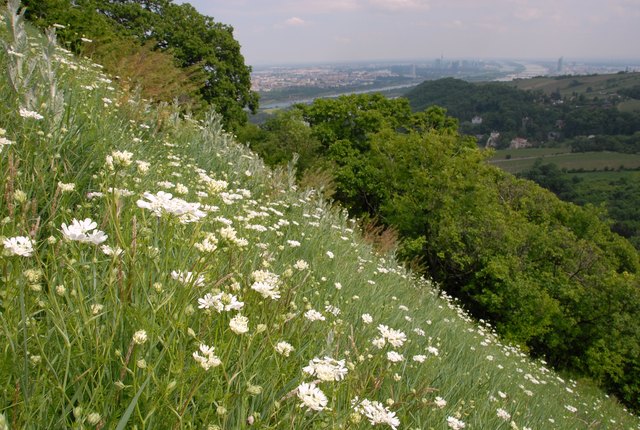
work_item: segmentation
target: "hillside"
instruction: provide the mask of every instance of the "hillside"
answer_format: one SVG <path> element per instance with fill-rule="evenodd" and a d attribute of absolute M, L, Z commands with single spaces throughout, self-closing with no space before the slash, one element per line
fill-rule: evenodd
<path fill-rule="evenodd" d="M 316 428 L 365 429 L 377 424 L 393 428 L 521 428 L 544 429 L 640 428 L 640 421 L 612 399 L 587 384 L 554 373 L 541 361 L 532 361 L 516 347 L 502 343 L 489 325 L 478 325 L 434 284 L 399 267 L 393 255 L 376 255 L 343 210 L 332 206 L 313 190 L 296 190 L 293 171 L 267 169 L 260 159 L 222 130 L 220 117 L 211 113 L 203 122 L 181 116 L 175 107 L 151 104 L 119 88 L 97 65 L 75 59 L 54 44 L 54 37 L 28 36 L 14 7 L 3 17 L 0 90 L 0 204 L 1 268 L 0 320 L 4 346 L 0 363 L 0 425 L 4 428 L 261 428 L 265 429 Z"/>
<path fill-rule="evenodd" d="M 637 83 L 639 74 L 624 74 L 616 75 L 599 75 L 587 77 L 537 78 L 530 80 L 519 80 L 516 84 L 500 82 L 480 83 L 471 83 L 450 78 L 424 82 L 405 94 L 414 111 L 420 111 L 432 105 L 441 106 L 460 121 L 460 131 L 477 137 L 479 145 L 503 149 L 510 147 L 568 146 L 581 137 L 593 136 L 607 139 L 625 137 L 637 141 L 636 133 L 640 130 L 640 112 L 633 109 L 637 101 Z M 600 148 L 583 149 L 584 145 L 576 151 L 602 150 L 599 142 Z M 521 141 L 514 145 L 515 137 Z"/>
<path fill-rule="evenodd" d="M 614 74 L 603 74 L 580 76 L 539 77 L 528 79 L 516 79 L 509 84 L 519 89 L 529 91 L 540 91 L 549 96 L 553 94 L 559 94 L 562 98 L 583 95 L 586 99 L 601 98 L 613 95 L 619 97 L 619 103 L 623 103 L 622 97 L 618 96 L 628 91 L 640 87 L 640 73 L 618 73 Z"/>

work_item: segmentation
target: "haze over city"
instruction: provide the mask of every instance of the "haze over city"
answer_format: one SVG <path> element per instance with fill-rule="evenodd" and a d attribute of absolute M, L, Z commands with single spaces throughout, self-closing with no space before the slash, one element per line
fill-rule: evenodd
<path fill-rule="evenodd" d="M 392 60 L 441 57 L 460 58 L 558 58 L 637 59 L 640 55 L 635 41 L 640 40 L 640 0 L 346 0 L 190 0 L 191 4 L 200 12 L 234 28 L 234 36 L 240 42 L 247 65 L 317 62 L 333 62 L 384 59 Z"/>

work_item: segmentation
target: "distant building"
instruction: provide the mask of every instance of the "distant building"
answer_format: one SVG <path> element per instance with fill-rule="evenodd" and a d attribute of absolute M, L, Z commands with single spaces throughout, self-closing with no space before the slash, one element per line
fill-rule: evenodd
<path fill-rule="evenodd" d="M 524 138 L 517 137 L 513 139 L 512 139 L 509 146 L 509 149 L 519 149 L 528 148 L 532 146 L 532 145 L 528 140 Z"/>
<path fill-rule="evenodd" d="M 482 124 L 483 120 L 482 117 L 476 115 L 472 118 L 471 122 L 473 125 L 477 125 Z"/>
<path fill-rule="evenodd" d="M 562 72 L 563 66 L 563 57 L 561 57 L 558 59 L 557 66 L 557 72 L 560 73 Z"/>
<path fill-rule="evenodd" d="M 496 148 L 499 142 L 500 134 L 499 132 L 491 132 L 490 136 L 487 140 L 486 145 L 485 143 L 485 148 Z"/>

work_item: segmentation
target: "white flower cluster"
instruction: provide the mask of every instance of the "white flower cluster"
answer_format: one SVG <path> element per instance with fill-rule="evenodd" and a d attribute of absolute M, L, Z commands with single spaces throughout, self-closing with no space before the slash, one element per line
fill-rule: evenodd
<path fill-rule="evenodd" d="M 320 411 L 324 410 L 327 406 L 328 400 L 325 394 L 313 383 L 301 383 L 296 390 L 297 396 L 302 402 L 299 407 L 305 407 L 309 410 Z"/>
<path fill-rule="evenodd" d="M 394 430 L 396 430 L 400 423 L 399 419 L 396 417 L 396 413 L 391 411 L 378 401 L 373 401 L 366 399 L 359 400 L 357 396 L 356 398 L 352 400 L 352 406 L 354 411 L 368 419 L 371 425 L 385 424 L 390 426 Z"/>
<path fill-rule="evenodd" d="M 281 341 L 276 344 L 275 349 L 277 353 L 286 357 L 289 357 L 290 353 L 294 351 L 294 347 L 292 345 L 285 341 Z"/>
<path fill-rule="evenodd" d="M 6 130 L 2 128 L 0 128 L 0 154 L 2 151 L 3 147 L 9 145 L 14 144 L 14 142 L 10 140 L 5 137 Z"/>
<path fill-rule="evenodd" d="M 381 337 L 373 340 L 374 345 L 379 348 L 383 348 L 387 342 L 394 347 L 398 348 L 402 346 L 407 339 L 406 334 L 401 331 L 392 329 L 385 325 L 380 324 L 378 327 Z"/>
<path fill-rule="evenodd" d="M 228 184 L 225 180 L 218 180 L 214 179 L 209 176 L 203 171 L 199 171 L 198 173 L 201 181 L 207 185 L 209 192 L 216 194 L 221 192 L 228 188 Z"/>
<path fill-rule="evenodd" d="M 250 288 L 258 292 L 262 297 L 276 300 L 280 298 L 279 285 L 279 276 L 269 271 L 257 270 L 252 273 L 252 277 L 254 282 Z"/>
<path fill-rule="evenodd" d="M 215 295 L 208 293 L 203 297 L 198 299 L 199 307 L 201 309 L 208 309 L 213 308 L 219 313 L 242 309 L 244 305 L 244 302 L 238 301 L 237 296 L 223 292 Z"/>
<path fill-rule="evenodd" d="M 221 364 L 221 360 L 214 353 L 215 348 L 211 346 L 211 347 L 204 344 L 200 344 L 199 349 L 200 353 L 197 351 L 193 352 L 192 356 L 197 363 L 205 370 L 209 370 L 210 368 L 219 366 Z"/>
<path fill-rule="evenodd" d="M 449 427 L 450 428 L 454 430 L 458 430 L 462 429 L 466 427 L 466 424 L 462 421 L 450 415 L 447 419 L 447 423 Z"/>
<path fill-rule="evenodd" d="M 308 320 L 311 321 L 324 321 L 326 320 L 325 316 L 321 314 L 321 313 L 314 309 L 310 309 L 304 313 L 304 317 Z"/>
<path fill-rule="evenodd" d="M 145 330 L 139 330 L 134 333 L 132 339 L 135 344 L 141 345 L 145 343 L 148 339 L 148 336 Z"/>
<path fill-rule="evenodd" d="M 178 217 L 181 224 L 195 222 L 206 216 L 206 213 L 200 209 L 201 203 L 191 203 L 179 198 L 174 198 L 172 194 L 162 191 L 158 191 L 155 195 L 149 192 L 143 194 L 144 199 L 137 200 L 137 206 L 144 209 L 150 210 L 155 216 L 160 217 L 164 212 Z"/>
<path fill-rule="evenodd" d="M 20 107 L 19 110 L 19 115 L 23 118 L 27 119 L 42 120 L 44 117 L 37 112 L 26 109 L 27 108 Z"/>
<path fill-rule="evenodd" d="M 235 229 L 231 226 L 227 226 L 220 229 L 219 234 L 221 238 L 241 248 L 248 245 L 248 241 L 243 238 L 239 238 Z"/>
<path fill-rule="evenodd" d="M 309 365 L 302 368 L 303 372 L 316 377 L 322 381 L 338 381 L 343 380 L 348 371 L 345 365 L 345 360 L 336 360 L 330 357 L 325 356 L 325 357 L 321 359 L 317 357 L 309 361 Z"/>
<path fill-rule="evenodd" d="M 126 151 L 113 151 L 111 154 L 106 156 L 106 165 L 109 170 L 113 170 L 117 167 L 125 167 L 129 166 L 132 162 L 133 153 Z"/>
<path fill-rule="evenodd" d="M 75 183 L 64 183 L 59 181 L 58 184 L 58 188 L 59 188 L 61 192 L 70 192 L 75 190 Z"/>
<path fill-rule="evenodd" d="M 97 245 L 105 241 L 108 237 L 103 231 L 95 230 L 98 224 L 87 217 L 86 219 L 82 220 L 73 219 L 70 225 L 63 223 L 61 226 L 61 230 L 65 239 L 72 241 L 76 241 L 84 243 L 91 243 Z"/>
<path fill-rule="evenodd" d="M 34 251 L 33 246 L 33 242 L 30 237 L 21 236 L 17 236 L 4 239 L 3 244 L 5 251 L 10 255 L 14 255 L 26 257 L 30 257 Z"/>
<path fill-rule="evenodd" d="M 175 271 L 174 269 L 171 273 L 172 279 L 176 280 L 184 284 L 189 284 L 193 283 L 195 287 L 203 286 L 205 281 L 204 276 L 200 275 L 196 278 L 194 274 L 191 272 Z"/>
<path fill-rule="evenodd" d="M 216 237 L 213 233 L 207 233 L 207 234 L 203 241 L 194 245 L 199 251 L 204 252 L 214 252 L 217 248 L 218 241 Z"/>
<path fill-rule="evenodd" d="M 238 314 L 230 320 L 229 326 L 232 331 L 236 334 L 243 334 L 249 331 L 248 325 L 249 319 L 245 316 Z"/>

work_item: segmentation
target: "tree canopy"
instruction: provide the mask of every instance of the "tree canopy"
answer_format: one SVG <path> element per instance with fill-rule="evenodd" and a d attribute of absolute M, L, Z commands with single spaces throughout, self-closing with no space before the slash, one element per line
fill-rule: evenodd
<path fill-rule="evenodd" d="M 195 74 L 199 96 L 208 104 L 213 105 L 224 117 L 227 128 L 234 129 L 246 122 L 246 109 L 256 111 L 259 97 L 251 89 L 250 74 L 251 68 L 245 64 L 238 41 L 234 38 L 232 26 L 216 22 L 213 18 L 200 14 L 189 4 L 177 5 L 168 0 L 26 0 L 27 17 L 40 26 L 65 25 L 65 29 L 60 29 L 60 36 L 73 50 L 82 51 L 84 45 L 83 38 L 89 38 L 99 45 L 108 45 L 123 38 L 134 41 L 139 45 L 152 43 L 155 50 L 166 52 L 173 56 L 177 67 L 191 71 L 197 68 L 201 73 Z"/>
<path fill-rule="evenodd" d="M 581 207 L 565 202 L 530 181 L 516 178 L 486 163 L 487 153 L 478 149 L 474 138 L 457 134 L 457 121 L 447 116 L 445 109 L 435 107 L 413 114 L 406 99 L 385 99 L 379 95 L 352 95 L 295 107 L 299 113 L 291 114 L 292 126 L 283 128 L 283 115 L 266 123 L 261 131 L 277 130 L 281 138 L 256 140 L 251 146 L 265 154 L 274 153 L 272 145 L 282 149 L 282 133 L 300 136 L 299 127 L 304 127 L 305 142 L 316 140 L 313 153 L 305 162 L 305 167 L 322 166 L 333 175 L 336 191 L 335 197 L 357 217 L 373 217 L 400 233 L 402 240 L 399 252 L 404 259 L 422 261 L 424 269 L 449 293 L 459 298 L 477 317 L 490 321 L 505 338 L 546 359 L 555 366 L 590 376 L 634 407 L 638 407 L 640 356 L 640 323 L 636 320 L 640 309 L 640 257 L 630 243 L 612 232 L 603 211 L 593 206 Z M 291 159 L 283 151 L 280 162 Z"/>

